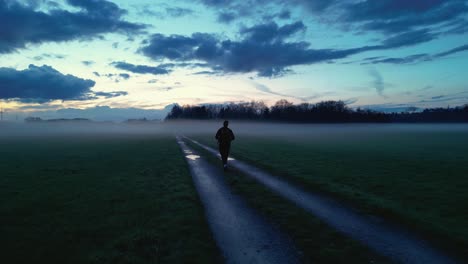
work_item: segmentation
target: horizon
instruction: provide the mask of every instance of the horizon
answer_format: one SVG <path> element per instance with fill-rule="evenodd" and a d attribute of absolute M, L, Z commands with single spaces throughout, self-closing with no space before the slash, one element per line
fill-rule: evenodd
<path fill-rule="evenodd" d="M 468 0 L 434 1 L 382 1 L 377 4 L 371 1 L 352 1 L 344 4 L 339 1 L 265 1 L 261 0 L 239 1 L 181 0 L 168 4 L 163 1 L 85 0 L 34 1 L 0 0 L 0 10 L 8 27 L 0 31 L 0 106 L 4 111 L 4 119 L 14 121 L 17 117 L 36 116 L 54 118 L 64 118 L 84 112 L 98 120 L 141 118 L 145 115 L 163 116 L 166 107 L 175 104 L 203 105 L 236 102 L 263 101 L 270 106 L 282 98 L 295 103 L 314 103 L 330 100 L 341 100 L 354 109 L 359 107 L 383 112 L 400 111 L 414 106 L 419 109 L 460 106 L 468 103 L 468 77 L 464 72 L 468 65 Z"/>

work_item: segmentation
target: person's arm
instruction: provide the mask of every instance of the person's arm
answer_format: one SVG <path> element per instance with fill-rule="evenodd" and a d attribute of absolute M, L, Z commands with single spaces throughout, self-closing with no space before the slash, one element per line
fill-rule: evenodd
<path fill-rule="evenodd" d="M 235 138 L 234 134 L 232 130 L 230 130 L 231 134 L 230 132 L 231 136 L 231 141 L 235 140 Z"/>

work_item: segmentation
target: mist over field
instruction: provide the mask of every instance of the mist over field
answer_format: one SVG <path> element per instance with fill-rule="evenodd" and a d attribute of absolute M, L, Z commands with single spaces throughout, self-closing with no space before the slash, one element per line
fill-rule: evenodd
<path fill-rule="evenodd" d="M 468 133 L 468 124 L 352 124 L 293 124 L 287 123 L 243 122 L 233 120 L 229 126 L 237 136 L 238 140 L 242 140 L 242 136 L 255 136 L 276 137 L 286 139 L 298 139 L 302 138 L 315 139 L 357 139 L 372 135 L 377 136 L 384 136 L 389 134 L 398 135 L 398 133 L 424 133 L 453 132 Z M 164 135 L 168 134 L 181 135 L 214 134 L 222 125 L 222 120 L 216 121 L 175 121 L 131 124 L 121 123 L 64 122 L 50 123 L 0 123 L 0 137 L 4 139 L 20 137 L 69 136 L 73 135 L 82 136 L 139 135 Z"/>
<path fill-rule="evenodd" d="M 0 216 L 0 233 L 5 234 L 0 244 L 8 252 L 7 259 L 24 259 L 23 263 L 52 256 L 59 260 L 51 263 L 64 263 L 67 258 L 77 259 L 75 263 L 87 263 L 81 260 L 99 256 L 101 263 L 116 263 L 115 258 L 131 257 L 140 260 L 132 263 L 148 263 L 148 260 L 162 258 L 161 263 L 183 263 L 202 250 L 205 258 L 198 263 L 216 263 L 217 250 L 212 238 L 182 150 L 175 136 L 184 135 L 218 151 L 214 133 L 221 127 L 224 120 L 208 121 L 178 120 L 161 122 L 105 123 L 82 121 L 11 123 L 0 123 L 0 183 Z M 340 201 L 354 205 L 366 214 L 382 216 L 426 237 L 439 248 L 452 250 L 457 254 L 466 248 L 468 231 L 465 219 L 467 160 L 466 156 L 468 124 L 304 124 L 231 121 L 229 126 L 237 137 L 231 145 L 232 157 L 268 171 L 272 174 L 312 192 L 323 192 Z M 246 198 L 248 203 L 275 221 L 292 236 L 299 247 L 305 249 L 307 259 L 319 258 L 318 263 L 343 263 L 344 258 L 349 263 L 370 263 L 360 258 L 376 260 L 376 255 L 351 239 L 338 234 L 335 230 L 287 202 L 267 191 L 237 170 L 223 172 L 216 157 L 191 144 L 198 156 L 220 173 L 215 178 L 225 178 L 231 188 Z M 142 254 L 140 248 L 151 253 L 155 244 L 161 248 L 162 253 Z M 23 255 L 24 248 L 37 250 L 37 255 Z M 182 252 L 178 243 L 165 243 L 164 239 L 186 243 Z M 68 234 L 81 244 L 68 243 Z M 45 241 L 49 230 L 55 230 L 53 236 Z M 102 244 L 109 244 L 109 248 L 101 249 Z M 27 235 L 32 239 L 16 239 Z M 179 239 L 189 233 L 191 238 Z"/>

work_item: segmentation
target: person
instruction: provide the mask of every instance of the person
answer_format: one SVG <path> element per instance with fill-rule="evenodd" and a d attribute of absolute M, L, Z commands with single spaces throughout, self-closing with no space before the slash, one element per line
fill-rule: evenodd
<path fill-rule="evenodd" d="M 217 132 L 215 137 L 218 142 L 219 150 L 222 160 L 224 170 L 228 169 L 227 168 L 227 162 L 230 149 L 231 143 L 235 138 L 234 134 L 232 130 L 228 128 L 229 123 L 230 122 L 226 120 L 223 124 L 223 128 L 222 126 Z"/>

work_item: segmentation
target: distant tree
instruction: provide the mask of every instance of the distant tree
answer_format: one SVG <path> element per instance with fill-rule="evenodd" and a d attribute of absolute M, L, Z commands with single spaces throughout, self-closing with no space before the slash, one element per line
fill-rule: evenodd
<path fill-rule="evenodd" d="M 176 103 L 168 114 L 166 118 L 167 119 L 174 119 L 181 118 L 183 111 L 182 107 L 181 107 L 177 104 Z"/>
<path fill-rule="evenodd" d="M 419 109 L 417 107 L 411 106 L 412 107 L 408 107 L 406 110 L 406 111 L 412 113 L 410 112 L 415 112 Z"/>
<path fill-rule="evenodd" d="M 40 122 L 43 120 L 39 117 L 27 117 L 23 120 L 26 122 Z"/>
<path fill-rule="evenodd" d="M 415 107 L 409 107 L 405 112 L 388 114 L 367 109 L 358 108 L 355 110 L 350 109 L 343 101 L 323 101 L 315 104 L 303 103 L 296 105 L 284 99 L 277 101 L 270 109 L 263 101 L 256 101 L 236 103 L 231 103 L 227 105 L 205 105 L 197 106 L 183 105 L 185 106 L 174 105 L 166 118 L 167 120 L 176 119 L 229 119 L 252 120 L 265 120 L 295 122 L 306 122 L 310 123 L 317 122 L 407 122 L 468 122 L 468 104 L 459 107 L 451 108 L 433 108 L 420 111 Z"/>

